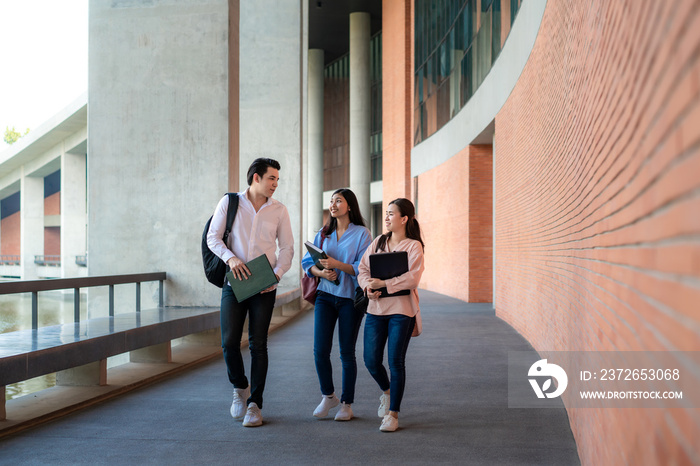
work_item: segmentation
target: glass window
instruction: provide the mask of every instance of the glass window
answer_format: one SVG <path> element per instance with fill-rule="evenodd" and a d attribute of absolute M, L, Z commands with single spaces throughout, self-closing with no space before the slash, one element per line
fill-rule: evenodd
<path fill-rule="evenodd" d="M 414 143 L 419 143 L 443 125 L 462 108 L 488 73 L 501 49 L 501 0 L 415 0 L 414 46 L 415 50 L 414 115 Z M 509 0 L 511 24 L 517 13 L 522 0 Z"/>
<path fill-rule="evenodd" d="M 432 94 L 433 90 L 432 82 L 433 76 L 433 56 L 428 61 L 425 69 L 426 91 L 426 99 Z"/>
<path fill-rule="evenodd" d="M 492 15 L 492 41 L 491 60 L 492 64 L 494 63 L 501 50 L 501 4 L 500 0 L 493 2 Z"/>

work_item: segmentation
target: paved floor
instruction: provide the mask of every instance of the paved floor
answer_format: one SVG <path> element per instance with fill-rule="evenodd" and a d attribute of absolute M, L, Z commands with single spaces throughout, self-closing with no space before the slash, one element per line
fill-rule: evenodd
<path fill-rule="evenodd" d="M 507 408 L 507 363 L 509 351 L 532 351 L 532 347 L 510 327 L 495 316 L 490 305 L 468 304 L 434 293 L 420 291 L 424 334 L 411 340 L 407 357 L 407 384 L 397 433 L 381 433 L 376 412 L 380 391 L 362 364 L 362 329 L 358 343 L 358 377 L 354 410 L 356 418 L 349 422 L 335 422 L 331 416 L 320 421 L 310 415 L 321 399 L 312 356 L 313 313 L 304 316 L 270 336 L 270 365 L 263 412 L 265 424 L 258 428 L 245 428 L 228 415 L 232 395 L 222 360 L 204 365 L 182 375 L 120 397 L 37 428 L 0 440 L 0 464 L 400 464 L 580 464 L 565 409 L 519 409 Z M 340 387 L 340 364 L 336 344 L 334 354 L 336 388 Z"/>

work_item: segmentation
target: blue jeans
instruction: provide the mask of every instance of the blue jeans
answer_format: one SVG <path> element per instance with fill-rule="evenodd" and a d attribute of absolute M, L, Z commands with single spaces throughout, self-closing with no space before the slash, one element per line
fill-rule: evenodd
<path fill-rule="evenodd" d="M 332 366 L 330 357 L 336 320 L 338 324 L 338 336 L 342 366 L 342 394 L 341 401 L 351 405 L 354 400 L 354 394 L 357 375 L 357 367 L 355 355 L 356 343 L 363 315 L 355 310 L 352 299 L 339 297 L 320 291 L 316 297 L 314 315 L 315 313 L 314 330 L 314 357 L 322 395 L 330 395 L 334 393 Z"/>
<path fill-rule="evenodd" d="M 399 314 L 382 316 L 367 314 L 364 336 L 364 362 L 370 373 L 382 391 L 390 390 L 390 411 L 399 412 L 405 385 L 405 357 L 415 323 L 415 318 Z M 388 360 L 391 377 L 390 381 L 383 363 L 384 346 L 388 346 Z"/>
<path fill-rule="evenodd" d="M 222 291 L 220 320 L 221 325 L 223 356 L 227 367 L 228 377 L 234 388 L 245 389 L 249 384 L 246 375 L 241 353 L 241 339 L 246 317 L 248 315 L 249 346 L 251 357 L 251 394 L 245 404 L 255 402 L 260 409 L 263 405 L 263 393 L 265 385 L 268 366 L 268 358 L 267 343 L 269 326 L 271 321 L 276 295 L 276 291 L 255 295 L 240 303 L 236 299 L 230 286 L 226 284 Z"/>

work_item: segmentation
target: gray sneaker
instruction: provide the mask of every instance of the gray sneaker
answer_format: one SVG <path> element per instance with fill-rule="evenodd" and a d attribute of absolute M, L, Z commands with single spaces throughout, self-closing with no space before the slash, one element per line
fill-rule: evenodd
<path fill-rule="evenodd" d="M 248 405 L 244 420 L 242 425 L 245 427 L 255 427 L 263 425 L 263 418 L 261 412 L 256 403 L 252 402 Z"/>
<path fill-rule="evenodd" d="M 246 410 L 246 404 L 247 400 L 250 396 L 250 384 L 247 388 L 243 389 L 238 389 L 234 388 L 233 393 L 233 401 L 230 410 L 231 416 L 235 419 L 240 419 L 244 417 Z"/>
<path fill-rule="evenodd" d="M 378 409 L 378 417 L 383 418 L 389 414 L 390 402 L 390 395 L 386 394 L 382 394 L 380 397 L 380 405 Z"/>
<path fill-rule="evenodd" d="M 339 410 L 335 416 L 334 421 L 348 421 L 353 418 L 353 414 L 352 410 L 351 405 L 344 402 L 342 402 Z"/>
<path fill-rule="evenodd" d="M 325 418 L 328 414 L 329 410 L 337 406 L 341 401 L 333 394 L 329 396 L 323 396 L 321 401 L 313 413 L 313 416 L 319 418 Z"/>
<path fill-rule="evenodd" d="M 387 414 L 383 419 L 382 423 L 380 427 L 380 431 L 385 432 L 395 432 L 398 428 L 398 419 L 389 414 Z"/>

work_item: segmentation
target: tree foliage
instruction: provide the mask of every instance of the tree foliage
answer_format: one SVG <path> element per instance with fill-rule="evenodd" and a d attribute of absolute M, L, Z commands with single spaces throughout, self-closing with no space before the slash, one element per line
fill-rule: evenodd
<path fill-rule="evenodd" d="M 14 126 L 10 129 L 9 125 L 5 130 L 3 140 L 9 145 L 13 144 L 22 137 L 27 135 L 30 131 L 28 127 L 24 134 L 16 131 L 15 130 Z"/>

